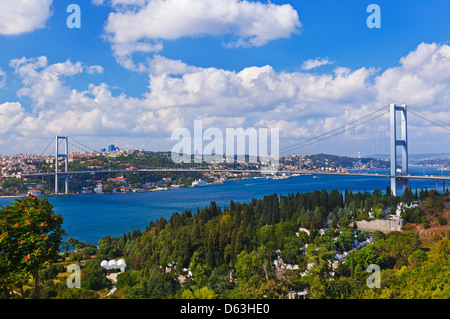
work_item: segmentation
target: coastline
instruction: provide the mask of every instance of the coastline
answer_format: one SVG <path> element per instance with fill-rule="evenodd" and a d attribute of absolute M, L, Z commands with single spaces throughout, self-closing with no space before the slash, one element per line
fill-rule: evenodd
<path fill-rule="evenodd" d="M 109 193 L 86 193 L 52 194 L 47 194 L 39 196 L 40 197 L 66 196 L 75 195 L 114 195 L 144 193 L 167 191 L 183 188 L 202 188 L 207 186 L 220 185 L 220 183 L 209 183 L 204 186 L 195 186 L 179 185 L 176 187 L 163 187 L 155 189 L 145 190 L 141 189 L 138 191 L 123 192 Z M 277 180 L 291 178 L 300 175 L 314 175 L 314 171 L 302 173 L 285 175 L 284 174 L 279 176 L 273 175 L 251 177 L 247 176 L 240 178 L 231 178 L 224 181 L 224 182 L 245 180 L 260 179 L 270 179 Z M 416 168 L 429 168 L 436 169 L 441 172 L 446 171 L 450 171 L 450 168 L 446 168 L 439 165 L 416 165 L 412 164 L 409 166 Z M 0 195 L 0 199 L 17 199 L 28 195 L 28 193 L 17 195 Z M 353 169 L 348 169 L 349 172 L 359 171 L 370 172 L 378 172 L 381 170 L 387 170 L 385 169 L 360 169 L 357 168 Z M 277 172 L 281 174 L 284 172 L 280 171 L 281 172 Z M 321 173 L 318 170 L 317 173 Z"/>
<path fill-rule="evenodd" d="M 163 191 L 167 191 L 184 188 L 202 188 L 208 186 L 220 185 L 224 182 L 221 183 L 209 183 L 203 186 L 194 186 L 180 185 L 177 187 L 163 187 L 155 189 L 134 191 L 128 192 L 104 193 L 105 192 L 99 193 L 75 193 L 63 194 L 65 193 L 57 194 L 46 194 L 37 197 L 48 197 L 59 196 L 82 195 L 121 195 L 141 193 L 146 193 Z M 226 180 L 223 182 L 234 181 L 238 181 L 243 180 L 267 178 L 274 179 L 282 179 L 280 178 L 274 178 L 271 176 L 263 176 L 259 177 L 251 177 L 235 178 Z M 28 195 L 28 193 L 23 193 L 25 194 L 10 196 L 12 195 L 0 195 L 0 199 L 5 199 L 10 198 L 14 199 L 23 197 Z M 294 177 L 294 175 L 284 177 L 282 178 L 287 178 Z M 301 174 L 304 175 L 310 175 L 308 174 Z"/>

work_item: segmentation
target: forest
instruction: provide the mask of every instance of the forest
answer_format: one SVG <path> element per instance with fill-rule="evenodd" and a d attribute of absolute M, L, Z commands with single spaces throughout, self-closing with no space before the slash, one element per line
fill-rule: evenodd
<path fill-rule="evenodd" d="M 144 230 L 133 229 L 119 237 L 104 236 L 99 243 L 99 247 L 70 238 L 63 242 L 61 254 L 48 266 L 41 268 L 40 298 L 63 298 L 184 299 L 213 299 L 288 298 L 289 293 L 306 291 L 309 298 L 319 299 L 386 298 L 450 298 L 450 231 L 447 224 L 449 193 L 439 195 L 435 190 L 405 191 L 401 197 L 393 197 L 388 187 L 384 195 L 379 191 L 354 193 L 350 191 L 325 190 L 292 194 L 273 194 L 245 203 L 231 201 L 223 208 L 212 201 L 208 207 L 173 213 L 169 220 L 162 218 L 150 222 Z M 402 216 L 406 220 L 405 231 L 387 233 L 355 230 L 354 220 L 369 219 L 368 212 L 378 215 L 401 203 L 420 202 L 419 206 L 403 209 Z M 107 271 L 100 267 L 101 260 L 125 258 L 128 270 L 118 275 L 114 294 L 107 295 L 113 284 L 106 277 Z M 81 264 L 81 289 L 68 289 L 65 280 L 68 275 L 60 271 L 70 263 Z M 412 227 L 425 228 L 430 211 L 442 220 L 441 231 L 424 240 Z M 380 287 L 371 289 L 367 283 L 369 276 L 368 267 L 375 264 L 380 268 Z M 352 250 L 355 240 L 362 242 L 369 239 L 370 243 L 357 250 Z M 333 255 L 347 252 L 347 257 L 333 264 Z M 34 296 L 34 288 L 30 283 L 23 296 Z M 294 267 L 276 267 L 274 260 L 279 260 Z M 8 298 L 8 285 L 3 282 L 2 297 Z"/>

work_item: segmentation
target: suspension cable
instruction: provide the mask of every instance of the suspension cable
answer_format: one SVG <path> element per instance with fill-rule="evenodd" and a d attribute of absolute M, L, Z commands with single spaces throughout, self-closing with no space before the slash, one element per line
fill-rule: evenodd
<path fill-rule="evenodd" d="M 52 140 L 53 141 L 51 141 L 40 155 L 41 156 L 45 153 L 48 148 L 49 146 L 50 148 L 50 145 L 54 142 L 55 138 L 54 136 Z"/>
<path fill-rule="evenodd" d="M 89 150 L 93 152 L 96 152 L 96 150 L 88 146 L 87 146 L 73 138 L 72 136 L 71 139 L 72 140 L 85 148 L 84 150 L 88 149 Z M 77 146 L 78 148 L 82 149 L 84 148 L 82 148 L 78 146 Z"/>
<path fill-rule="evenodd" d="M 371 116 L 376 113 L 381 111 L 386 108 L 390 106 L 388 105 L 387 105 L 364 116 L 356 120 L 349 122 L 344 125 L 332 130 L 314 137 L 306 140 L 284 148 L 280 150 L 280 153 L 295 149 L 302 147 L 303 147 L 302 144 L 307 144 L 304 146 L 310 145 L 315 143 L 313 141 L 319 138 L 342 129 L 350 125 L 360 121 L 366 118 Z M 340 132 L 329 137 L 331 137 L 345 132 L 349 130 L 348 129 L 341 132 Z M 364 122 L 362 124 L 380 117 L 381 116 L 378 116 L 374 118 Z M 321 141 L 328 138 L 323 138 L 325 139 L 321 139 L 318 141 Z M 383 115 L 389 112 L 389 111 L 382 114 Z M 355 126 L 356 127 L 360 125 Z"/>
<path fill-rule="evenodd" d="M 422 116 L 413 111 L 409 110 L 409 112 L 423 119 L 440 127 L 448 131 L 450 131 L 450 125 L 444 123 L 440 121 L 438 121 L 444 124 L 444 125 L 437 123 L 429 119 L 424 116 Z M 447 125 L 449 127 L 446 127 Z M 445 124 L 446 126 L 444 126 Z"/>
<path fill-rule="evenodd" d="M 387 111 L 375 117 L 363 122 L 348 128 L 343 131 L 335 133 L 335 134 L 313 141 L 312 142 L 305 145 L 301 145 L 293 148 L 291 151 L 295 149 L 302 148 L 310 145 L 315 144 L 324 140 L 326 140 L 337 135 L 344 133 L 350 130 L 360 126 L 366 123 L 376 119 L 389 113 L 391 111 Z"/>

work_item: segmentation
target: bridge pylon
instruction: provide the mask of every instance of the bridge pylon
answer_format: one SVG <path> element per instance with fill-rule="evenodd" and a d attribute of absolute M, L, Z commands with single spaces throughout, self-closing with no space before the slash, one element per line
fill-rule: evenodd
<path fill-rule="evenodd" d="M 68 194 L 69 188 L 69 180 L 68 182 L 69 177 L 67 173 L 68 171 L 68 136 L 59 136 L 57 135 L 55 141 L 56 139 L 55 158 L 55 194 L 58 194 L 58 180 L 59 176 L 63 177 L 65 180 L 65 194 Z M 59 159 L 60 157 L 64 158 L 64 171 L 59 171 Z M 59 141 L 61 140 L 65 141 L 64 142 L 64 153 L 60 155 Z"/>
<path fill-rule="evenodd" d="M 390 166 L 391 190 L 394 196 L 397 196 L 397 185 L 403 185 L 403 192 L 408 186 L 409 178 L 402 178 L 402 175 L 408 175 L 408 149 L 407 126 L 407 105 L 403 105 L 399 106 L 394 104 L 390 104 L 390 157 L 391 155 Z M 397 166 L 397 147 L 401 146 L 401 171 Z M 400 111 L 400 138 L 397 138 L 397 111 Z"/>

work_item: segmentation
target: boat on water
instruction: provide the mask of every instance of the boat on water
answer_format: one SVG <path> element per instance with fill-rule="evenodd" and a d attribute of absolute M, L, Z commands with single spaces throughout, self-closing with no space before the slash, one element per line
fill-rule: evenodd
<path fill-rule="evenodd" d="M 200 179 L 199 180 L 195 180 L 192 184 L 193 187 L 197 187 L 206 186 L 209 184 L 207 182 L 203 181 Z"/>

